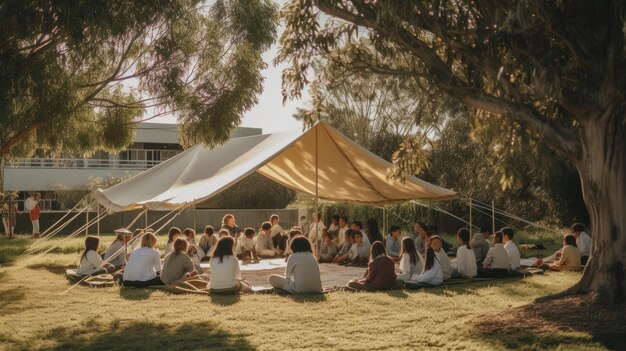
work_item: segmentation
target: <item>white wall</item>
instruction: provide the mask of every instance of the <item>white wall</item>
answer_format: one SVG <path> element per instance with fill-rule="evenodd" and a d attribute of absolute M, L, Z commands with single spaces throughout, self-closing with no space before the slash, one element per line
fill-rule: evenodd
<path fill-rule="evenodd" d="M 91 176 L 104 178 L 113 177 L 119 178 L 137 174 L 142 170 L 83 169 L 57 169 L 35 168 L 7 168 L 4 169 L 6 190 L 29 191 L 36 191 L 55 190 L 59 188 L 54 185 L 62 185 L 68 188 L 73 188 L 80 185 L 87 185 Z"/>

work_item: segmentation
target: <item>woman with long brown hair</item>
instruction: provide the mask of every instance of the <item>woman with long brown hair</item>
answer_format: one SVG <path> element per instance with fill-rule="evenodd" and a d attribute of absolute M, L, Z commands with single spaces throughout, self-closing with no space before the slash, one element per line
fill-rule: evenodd
<path fill-rule="evenodd" d="M 399 271 L 396 278 L 399 281 L 406 281 L 411 279 L 415 275 L 419 275 L 422 271 L 424 264 L 422 257 L 417 252 L 413 239 L 409 237 L 405 237 L 401 242 L 400 256 Z"/>
<path fill-rule="evenodd" d="M 234 239 L 228 235 L 219 239 L 210 262 L 211 275 L 209 284 L 209 288 L 212 293 L 235 293 L 241 291 L 247 292 L 251 291 L 251 285 L 242 278 L 239 263 L 234 254 Z"/>
<path fill-rule="evenodd" d="M 186 239 L 182 238 L 177 238 L 173 244 L 173 251 L 166 256 L 164 260 L 161 276 L 161 280 L 166 284 L 170 284 L 180 282 L 197 276 L 198 274 L 191 259 L 187 254 L 188 243 Z"/>
<path fill-rule="evenodd" d="M 380 290 L 391 289 L 396 286 L 396 282 L 395 265 L 392 259 L 387 256 L 385 248 L 381 241 L 375 241 L 370 248 L 370 259 L 366 273 L 364 278 L 360 279 L 353 279 L 348 283 L 348 287 L 355 290 L 373 291 Z M 398 281 L 398 288 L 401 283 Z"/>
<path fill-rule="evenodd" d="M 85 249 L 81 257 L 79 266 L 76 273 L 79 275 L 97 275 L 115 272 L 115 268 L 112 264 L 104 263 L 101 256 L 97 252 L 100 240 L 98 237 L 88 236 L 85 240 Z"/>
<path fill-rule="evenodd" d="M 440 264 L 438 260 L 432 247 L 428 247 L 426 250 L 426 255 L 424 267 L 423 272 L 413 277 L 409 280 L 405 282 L 405 287 L 410 288 L 414 288 L 421 287 L 425 285 L 430 285 L 435 286 L 443 284 L 443 272 Z"/>

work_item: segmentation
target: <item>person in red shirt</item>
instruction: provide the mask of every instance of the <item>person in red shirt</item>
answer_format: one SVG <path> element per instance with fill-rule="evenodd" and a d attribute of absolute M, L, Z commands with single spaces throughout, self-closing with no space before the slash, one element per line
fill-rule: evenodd
<path fill-rule="evenodd" d="M 355 290 L 373 291 L 391 289 L 402 283 L 396 283 L 395 265 L 392 259 L 387 256 L 383 242 L 377 241 L 371 245 L 370 252 L 370 261 L 364 278 L 360 279 L 353 279 L 348 283 L 348 287 Z"/>

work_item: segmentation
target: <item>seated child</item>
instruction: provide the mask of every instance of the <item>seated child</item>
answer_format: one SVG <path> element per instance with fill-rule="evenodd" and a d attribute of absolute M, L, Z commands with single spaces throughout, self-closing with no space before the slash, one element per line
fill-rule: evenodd
<path fill-rule="evenodd" d="M 278 249 L 274 248 L 273 242 L 271 236 L 270 238 L 272 225 L 268 222 L 264 222 L 262 225 L 258 235 L 257 236 L 255 246 L 257 254 L 261 257 L 273 257 L 277 255 L 281 255 L 283 253 Z"/>
<path fill-rule="evenodd" d="M 322 236 L 323 241 L 320 248 L 319 257 L 319 263 L 331 263 L 334 259 L 337 253 L 337 249 L 333 242 L 332 236 L 326 228 L 323 231 L 323 238 Z"/>
<path fill-rule="evenodd" d="M 348 255 L 350 251 L 352 245 L 354 241 L 354 235 L 352 230 L 348 229 L 345 234 L 345 239 L 333 261 L 333 263 L 337 263 L 341 264 L 341 262 L 348 258 Z"/>
<path fill-rule="evenodd" d="M 400 281 L 407 281 L 413 276 L 417 274 L 421 273 L 424 266 L 424 263 L 421 255 L 417 253 L 417 251 L 413 239 L 409 237 L 405 237 L 401 243 L 399 270 L 400 271 L 397 275 L 396 279 Z"/>
<path fill-rule="evenodd" d="M 432 247 L 428 247 L 426 250 L 426 254 L 424 267 L 423 271 L 419 274 L 414 275 L 411 279 L 405 282 L 405 287 L 409 288 L 413 288 L 418 287 L 424 284 L 435 286 L 443 284 L 443 272 L 440 265 L 435 253 Z"/>
<path fill-rule="evenodd" d="M 268 281 L 272 287 L 286 291 L 294 294 L 317 293 L 322 293 L 322 287 L 319 266 L 312 252 L 311 244 L 307 238 L 301 235 L 297 235 L 291 242 L 291 251 L 293 252 L 287 260 L 287 266 L 285 270 L 285 276 L 277 275 L 273 274 L 268 277 Z"/>
<path fill-rule="evenodd" d="M 234 239 L 229 234 L 219 239 L 215 249 L 214 254 L 210 261 L 211 273 L 210 281 L 208 285 L 211 293 L 218 293 L 223 294 L 243 292 L 251 292 L 251 285 L 242 278 L 241 272 L 238 260 L 233 255 Z"/>
<path fill-rule="evenodd" d="M 168 236 L 168 240 L 167 245 L 165 251 L 163 255 L 164 256 L 174 251 L 173 244 L 174 246 L 174 242 L 179 236 L 183 235 L 182 234 L 181 230 L 177 227 L 171 227 L 169 231 Z"/>
<path fill-rule="evenodd" d="M 237 241 L 235 253 L 236 253 L 237 258 L 241 259 L 244 261 L 249 261 L 256 260 L 256 251 L 254 237 L 256 231 L 252 228 L 248 227 L 244 229 L 244 235 L 239 237 Z"/>
<path fill-rule="evenodd" d="M 218 238 L 214 233 L 214 229 L 211 225 L 207 225 L 204 229 L 204 233 L 200 237 L 198 245 L 198 249 L 199 247 L 205 255 L 201 257 L 201 261 L 208 261 L 217 242 Z"/>
<path fill-rule="evenodd" d="M 392 226 L 389 231 L 389 235 L 386 240 L 386 247 L 387 255 L 395 262 L 400 261 L 400 244 L 399 240 L 401 233 L 401 229 L 397 226 Z"/>
<path fill-rule="evenodd" d="M 477 277 L 482 278 L 502 278 L 507 277 L 510 267 L 510 262 L 509 257 L 502 243 L 503 239 L 503 235 L 502 232 L 495 232 L 493 239 L 494 246 L 490 248 L 482 265 L 478 270 Z"/>
<path fill-rule="evenodd" d="M 130 240 L 132 233 L 125 228 L 121 228 L 121 229 L 114 230 L 117 236 L 115 241 L 108 247 L 104 254 L 103 259 L 107 262 L 114 265 L 116 270 L 122 269 L 126 264 L 126 248 L 127 244 Z"/>
<path fill-rule="evenodd" d="M 89 236 L 85 240 L 85 249 L 81 257 L 79 266 L 76 272 L 79 275 L 98 275 L 112 273 L 115 271 L 115 267 L 111 264 L 103 262 L 102 258 L 97 251 L 99 244 L 99 237 Z"/>
<path fill-rule="evenodd" d="M 273 246 L 278 249 L 282 252 L 284 252 L 286 248 L 286 243 L 288 239 L 288 235 L 287 231 L 282 228 L 279 224 L 279 217 L 276 213 L 270 216 L 270 224 L 272 225 L 270 235 L 271 239 L 272 237 Z"/>
<path fill-rule="evenodd" d="M 358 232 L 353 232 L 354 238 L 354 242 L 349 252 L 347 261 L 344 260 L 344 265 L 348 266 L 367 267 L 369 259 L 370 252 L 370 247 L 371 245 L 365 242 L 362 232 L 356 231 Z"/>
<path fill-rule="evenodd" d="M 124 270 L 123 277 L 123 286 L 128 286 L 142 288 L 154 285 L 164 285 L 160 279 L 161 263 L 159 252 L 155 248 L 157 241 L 156 236 L 151 232 L 147 232 L 142 237 L 140 243 L 141 247 L 133 251 Z"/>
<path fill-rule="evenodd" d="M 189 247 L 190 246 L 196 247 L 195 248 L 196 253 L 198 256 L 198 260 L 205 256 L 205 252 L 196 244 L 195 235 L 195 230 L 194 230 L 190 228 L 186 228 L 183 232 L 184 237 L 187 239 Z"/>
<path fill-rule="evenodd" d="M 581 267 L 581 256 L 580 252 L 577 247 L 576 240 L 575 236 L 570 234 L 564 237 L 564 246 L 562 249 L 560 259 L 555 263 L 549 266 L 548 269 L 552 271 L 566 271 L 579 270 Z"/>
<path fill-rule="evenodd" d="M 457 233 L 457 239 L 459 246 L 457 253 L 455 265 L 453 268 L 453 276 L 465 278 L 472 278 L 476 276 L 477 270 L 475 254 L 470 245 L 470 233 L 468 229 L 464 228 L 460 228 Z"/>
<path fill-rule="evenodd" d="M 187 254 L 191 259 L 194 265 L 196 271 L 200 273 L 203 271 L 201 265 L 200 267 L 201 258 L 199 252 L 198 254 L 199 249 L 196 246 L 192 245 L 188 245 L 187 252 Z"/>
<path fill-rule="evenodd" d="M 375 241 L 370 248 L 370 261 L 368 264 L 368 268 L 363 279 L 353 279 L 348 284 L 349 288 L 357 290 L 372 291 L 388 289 L 392 289 L 396 284 L 395 264 L 392 259 L 387 256 L 383 243 L 379 241 Z"/>
<path fill-rule="evenodd" d="M 186 239 L 181 238 L 177 238 L 174 242 L 173 246 L 174 250 L 165 256 L 163 263 L 161 275 L 161 280 L 166 284 L 171 284 L 195 278 L 198 274 L 198 273 L 191 259 L 187 254 L 188 244 Z"/>
<path fill-rule="evenodd" d="M 442 248 L 442 242 L 440 236 L 435 235 L 429 238 L 430 247 L 432 247 L 443 274 L 443 279 L 446 280 L 450 279 L 452 275 L 452 268 L 449 262 L 448 256 Z"/>

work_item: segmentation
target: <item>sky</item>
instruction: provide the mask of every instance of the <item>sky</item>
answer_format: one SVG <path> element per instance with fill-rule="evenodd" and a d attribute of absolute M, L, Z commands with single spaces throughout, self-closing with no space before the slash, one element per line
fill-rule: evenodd
<path fill-rule="evenodd" d="M 265 78 L 263 92 L 258 98 L 259 102 L 249 111 L 245 113 L 241 126 L 248 127 L 262 128 L 264 134 L 296 129 L 302 129 L 302 123 L 296 120 L 292 116 L 298 107 L 306 107 L 310 98 L 307 88 L 303 89 L 301 100 L 288 100 L 284 106 L 282 105 L 281 84 L 281 78 L 282 70 L 288 65 L 284 63 L 278 66 L 274 66 L 272 62 L 277 55 L 279 50 L 277 42 L 268 51 L 264 53 L 263 57 L 268 66 L 262 73 Z M 176 118 L 170 115 L 151 120 L 151 122 L 160 123 L 176 123 Z M 279 27 L 279 31 L 278 35 L 282 34 L 282 27 Z M 281 0 L 275 2 L 282 4 Z"/>

